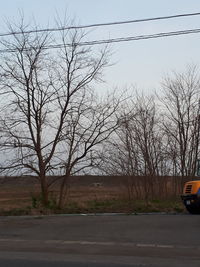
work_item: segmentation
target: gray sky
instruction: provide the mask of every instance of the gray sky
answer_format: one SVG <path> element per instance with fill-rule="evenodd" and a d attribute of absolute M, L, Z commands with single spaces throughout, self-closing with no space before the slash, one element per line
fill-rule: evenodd
<path fill-rule="evenodd" d="M 33 16 L 41 27 L 51 27 L 55 25 L 54 20 L 56 13 L 63 17 L 66 9 L 71 18 L 76 18 L 76 22 L 83 25 L 88 24 L 119 21 L 163 16 L 185 13 L 191 13 L 200 12 L 200 1 L 196 0 L 135 0 L 5 0 L 0 0 L 1 9 L 0 10 L 0 32 L 6 32 L 5 19 L 17 21 L 19 17 L 19 10 L 23 10 L 26 20 L 30 20 Z M 183 36 L 172 37 L 113 44 L 112 49 L 114 53 L 112 57 L 113 66 L 106 70 L 105 79 L 107 83 L 102 86 L 103 89 L 117 87 L 121 88 L 128 86 L 135 85 L 145 91 L 151 92 L 155 89 L 159 89 L 161 80 L 164 75 L 172 70 L 182 71 L 189 64 L 200 64 L 200 55 L 199 51 L 200 43 L 200 33 Z M 155 22 L 148 22 L 117 26 L 96 28 L 88 35 L 88 39 L 92 40 L 148 34 L 171 31 L 200 28 L 200 15 L 195 17 L 181 18 Z"/>

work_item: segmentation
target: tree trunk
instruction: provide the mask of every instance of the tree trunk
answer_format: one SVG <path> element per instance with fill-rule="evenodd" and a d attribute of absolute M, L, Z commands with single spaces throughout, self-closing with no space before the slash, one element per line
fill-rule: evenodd
<path fill-rule="evenodd" d="M 63 180 L 60 186 L 59 199 L 58 204 L 58 208 L 61 209 L 63 208 L 65 198 L 66 194 L 66 192 L 68 184 L 67 184 L 68 182 L 69 174 L 66 174 L 63 178 Z"/>
<path fill-rule="evenodd" d="M 47 184 L 46 177 L 47 176 L 43 175 L 40 177 L 41 185 L 41 191 L 42 199 L 42 203 L 44 207 L 47 207 L 49 202 L 48 186 Z"/>

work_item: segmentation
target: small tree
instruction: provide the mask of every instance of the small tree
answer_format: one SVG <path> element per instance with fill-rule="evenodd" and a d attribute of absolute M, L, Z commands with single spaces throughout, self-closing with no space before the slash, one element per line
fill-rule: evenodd
<path fill-rule="evenodd" d="M 154 176 L 166 175 L 167 169 L 164 148 L 164 136 L 160 130 L 160 121 L 157 113 L 156 112 L 156 106 L 153 97 L 146 97 L 137 95 L 127 104 L 128 108 L 127 112 L 122 111 L 120 126 L 116 132 L 116 138 L 110 141 L 110 145 L 107 150 L 108 156 L 106 160 L 105 167 L 104 169 L 113 174 L 127 175 L 132 177 L 143 176 L 138 185 L 138 178 L 132 179 L 132 183 L 128 184 L 136 191 L 140 191 L 141 186 L 146 199 L 147 199 L 154 194 Z"/>

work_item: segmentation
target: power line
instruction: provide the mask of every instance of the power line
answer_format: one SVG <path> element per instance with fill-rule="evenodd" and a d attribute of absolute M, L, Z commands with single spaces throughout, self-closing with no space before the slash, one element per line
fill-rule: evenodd
<path fill-rule="evenodd" d="M 45 46 L 44 45 L 43 49 L 58 49 L 63 47 L 68 46 L 70 47 L 75 45 L 80 46 L 85 46 L 105 44 L 114 43 L 125 42 L 142 40 L 153 39 L 167 37 L 172 36 L 176 36 L 183 35 L 200 33 L 200 28 L 195 28 L 197 29 L 191 29 L 179 31 L 165 32 L 158 33 L 154 34 L 146 35 L 133 36 L 118 38 L 109 39 L 99 40 L 89 41 L 77 43 L 69 44 L 61 44 Z M 1 53 L 15 52 L 19 50 L 16 48 L 12 49 L 8 49 L 0 50 L 0 54 Z M 27 51 L 32 49 L 31 47 L 29 48 L 24 48 L 23 51 Z M 35 47 L 33 48 L 38 48 L 36 47 Z"/>
<path fill-rule="evenodd" d="M 195 12 L 197 13 L 189 13 L 179 14 L 168 16 L 155 17 L 149 18 L 132 20 L 122 21 L 113 22 L 103 23 L 91 24 L 87 25 L 71 26 L 66 27 L 50 28 L 38 29 L 34 30 L 22 31 L 15 31 L 7 33 L 0 33 L 0 37 L 15 35 L 24 34 L 38 33 L 45 32 L 53 32 L 66 30 L 79 29 L 90 28 L 95 27 L 110 26 L 127 24 L 145 22 L 151 21 L 164 20 L 178 18 L 184 17 L 199 16 L 200 14 L 200 12 Z"/>
<path fill-rule="evenodd" d="M 198 28 L 196 29 L 185 30 L 179 31 L 167 32 L 163 32 L 155 34 L 147 35 L 134 36 L 118 38 L 109 39 L 93 41 L 89 42 L 83 42 L 76 45 L 93 45 L 100 44 L 113 43 L 124 42 L 141 40 L 152 39 L 164 37 L 174 36 L 181 35 L 192 34 L 196 33 L 200 33 L 200 28 Z"/>

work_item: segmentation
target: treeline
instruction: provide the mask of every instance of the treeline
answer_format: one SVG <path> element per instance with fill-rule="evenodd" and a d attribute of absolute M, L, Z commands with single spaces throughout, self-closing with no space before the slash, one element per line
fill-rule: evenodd
<path fill-rule="evenodd" d="M 190 67 L 189 66 L 185 72 L 181 73 L 172 73 L 172 75 L 165 78 L 163 82 L 161 91 L 153 96 L 145 96 L 138 93 L 128 102 L 122 113 L 120 125 L 104 147 L 102 155 L 103 166 L 102 171 L 108 174 L 113 174 L 150 177 L 169 176 L 180 177 L 180 186 L 183 185 L 185 177 L 195 178 L 197 159 L 199 158 L 200 124 L 200 81 L 197 67 Z"/>

